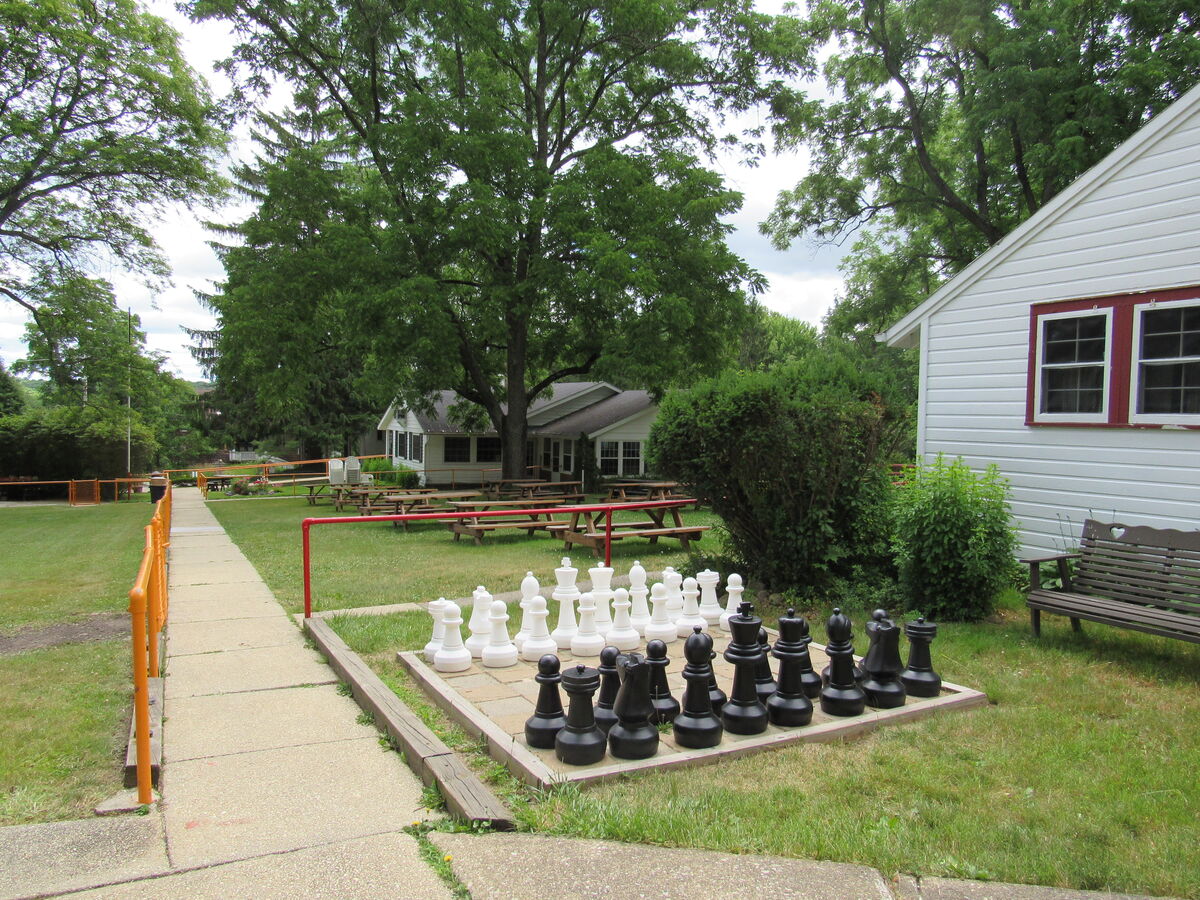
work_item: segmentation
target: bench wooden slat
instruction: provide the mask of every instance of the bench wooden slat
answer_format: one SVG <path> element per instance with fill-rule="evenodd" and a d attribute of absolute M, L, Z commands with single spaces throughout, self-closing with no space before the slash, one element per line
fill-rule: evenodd
<path fill-rule="evenodd" d="M 1200 634 L 1200 618 L 1186 613 L 1180 613 L 1153 607 L 1136 606 L 1120 600 L 1111 600 L 1064 592 L 1043 591 L 1031 593 L 1029 600 L 1030 605 L 1050 611 L 1078 609 L 1095 611 L 1118 617 L 1139 618 L 1165 625 L 1173 625 L 1183 630 Z"/>

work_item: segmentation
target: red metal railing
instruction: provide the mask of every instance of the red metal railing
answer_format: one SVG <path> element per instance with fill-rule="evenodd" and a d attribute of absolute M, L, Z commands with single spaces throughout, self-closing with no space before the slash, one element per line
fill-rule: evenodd
<path fill-rule="evenodd" d="M 303 576 L 304 592 L 304 616 L 309 619 L 312 614 L 311 557 L 310 530 L 312 526 L 366 523 L 422 521 L 478 519 L 513 515 L 512 510 L 491 510 L 471 513 L 454 512 L 415 513 L 373 516 L 322 517 L 306 518 L 301 522 L 302 534 Z M 521 510 L 521 515 L 555 515 L 597 512 L 605 512 L 605 566 L 611 565 L 612 530 L 613 526 L 612 516 L 614 512 L 648 509 L 664 509 L 680 507 L 696 502 L 692 499 L 681 499 L 612 504 L 600 504 L 569 506 L 553 506 L 542 508 Z"/>

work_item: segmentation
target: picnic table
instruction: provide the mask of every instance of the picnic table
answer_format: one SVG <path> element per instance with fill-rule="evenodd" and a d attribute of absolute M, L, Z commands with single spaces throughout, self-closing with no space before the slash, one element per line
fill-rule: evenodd
<path fill-rule="evenodd" d="M 555 521 L 551 512 L 541 513 L 528 511 L 563 504 L 563 498 L 543 498 L 539 499 L 478 500 L 470 501 L 449 501 L 449 505 L 466 514 L 487 511 L 512 511 L 512 516 L 490 516 L 482 520 L 476 516 L 465 515 L 458 520 L 448 524 L 456 542 L 464 535 L 472 537 L 475 545 L 482 545 L 482 539 L 485 534 L 504 529 L 523 529 L 529 537 L 536 531 L 543 530 L 553 531 L 568 525 L 566 520 Z"/>
<path fill-rule="evenodd" d="M 560 481 L 556 482 L 540 481 L 521 484 L 516 487 L 521 499 L 555 498 L 564 499 L 583 500 L 586 496 L 582 493 L 583 481 Z"/>
<path fill-rule="evenodd" d="M 674 492 L 680 486 L 678 481 L 627 481 L 609 483 L 606 501 L 623 502 L 637 500 L 657 500 L 678 499 Z"/>
<path fill-rule="evenodd" d="M 488 498 L 497 500 L 508 498 L 519 498 L 521 494 L 521 487 L 527 485 L 549 484 L 544 479 L 528 478 L 495 478 L 484 481 L 483 492 Z"/>
<path fill-rule="evenodd" d="M 359 506 L 359 514 L 368 516 L 378 513 L 396 515 L 412 513 L 443 512 L 455 511 L 454 507 L 445 505 L 451 501 L 476 497 L 480 493 L 476 490 L 463 490 L 441 491 L 431 491 L 396 493 L 388 493 L 369 500 Z M 403 525 L 407 531 L 408 522 L 393 522 L 393 525 Z"/>
<path fill-rule="evenodd" d="M 636 510 L 639 514 L 644 513 L 648 518 L 636 521 L 619 521 L 614 518 L 611 531 L 607 536 L 612 542 L 633 537 L 647 537 L 652 545 L 662 536 L 680 540 L 684 550 L 688 550 L 690 541 L 699 540 L 711 526 L 703 525 L 685 525 L 680 512 L 680 507 L 671 507 Z M 601 557 L 606 541 L 606 511 L 602 509 L 590 513 L 565 507 L 564 512 L 572 512 L 571 521 L 564 527 L 550 528 L 551 533 L 559 532 L 564 540 L 565 549 L 569 550 L 572 544 L 580 544 L 591 548 L 596 557 Z M 667 520 L 668 513 L 671 519 L 669 524 Z"/>

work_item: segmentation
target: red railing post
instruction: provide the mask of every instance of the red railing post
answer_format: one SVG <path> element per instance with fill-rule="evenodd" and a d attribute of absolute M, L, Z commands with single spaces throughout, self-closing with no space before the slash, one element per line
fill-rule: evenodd
<path fill-rule="evenodd" d="M 310 566 L 311 562 L 310 549 L 310 519 L 305 519 L 302 523 L 303 586 L 304 592 L 304 612 L 305 618 L 311 618 L 312 611 L 311 573 Z"/>
<path fill-rule="evenodd" d="M 611 552 L 612 546 L 611 542 L 612 530 L 612 510 L 610 507 L 606 512 L 605 535 L 605 568 L 611 568 Z"/>

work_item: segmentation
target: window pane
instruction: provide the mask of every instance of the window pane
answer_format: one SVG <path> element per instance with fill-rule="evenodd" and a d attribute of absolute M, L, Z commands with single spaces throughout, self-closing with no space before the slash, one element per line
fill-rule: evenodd
<path fill-rule="evenodd" d="M 1043 375 L 1042 412 L 1055 413 L 1100 413 L 1103 407 L 1103 384 L 1104 368 L 1097 366 L 1045 369 Z"/>
<path fill-rule="evenodd" d="M 411 457 L 414 461 L 423 462 L 423 446 L 424 440 L 423 435 L 414 433 L 411 437 Z"/>
<path fill-rule="evenodd" d="M 1105 357 L 1106 335 L 1106 316 L 1089 316 L 1047 320 L 1044 324 L 1043 359 L 1044 364 L 1069 364 L 1079 362 L 1102 362 Z"/>
<path fill-rule="evenodd" d="M 602 441 L 600 446 L 601 448 L 600 454 L 602 459 L 610 457 L 615 459 L 618 455 L 619 449 L 619 443 L 614 441 Z"/>
<path fill-rule="evenodd" d="M 499 462 L 501 459 L 501 440 L 497 437 L 480 437 L 476 439 L 477 443 L 476 450 L 476 460 L 479 462 Z"/>
<path fill-rule="evenodd" d="M 641 466 L 641 443 L 637 441 L 627 441 L 622 443 L 622 465 L 621 470 L 623 475 L 636 475 L 640 474 Z"/>
<path fill-rule="evenodd" d="M 1140 387 L 1137 412 L 1156 414 L 1194 414 L 1200 412 L 1200 362 L 1146 365 L 1140 367 Z"/>
<path fill-rule="evenodd" d="M 470 462 L 470 438 L 463 436 L 446 436 L 444 446 L 444 462 Z"/>
<path fill-rule="evenodd" d="M 614 441 L 601 441 L 600 446 L 600 470 L 602 475 L 609 476 L 618 474 L 618 463 L 619 443 Z"/>

